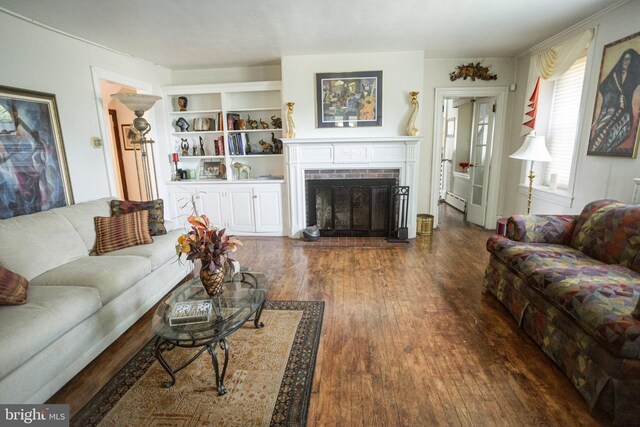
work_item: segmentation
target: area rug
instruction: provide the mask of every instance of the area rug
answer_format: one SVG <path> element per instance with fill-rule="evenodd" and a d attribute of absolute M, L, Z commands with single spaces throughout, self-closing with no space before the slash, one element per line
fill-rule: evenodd
<path fill-rule="evenodd" d="M 151 425 L 210 426 L 305 426 L 307 417 L 312 382 L 322 323 L 324 301 L 267 301 L 262 317 L 265 326 L 261 329 L 253 329 L 253 323 L 248 323 L 226 339 L 230 347 L 230 356 L 225 383 L 228 393 L 222 396 L 218 396 L 210 357 L 205 353 L 189 366 L 178 373 L 176 384 L 169 388 L 162 387 L 162 383 L 170 378 L 155 358 L 153 339 L 72 419 L 71 426 L 147 426 Z M 192 356 L 198 349 L 175 348 L 163 354 L 171 366 L 178 366 Z"/>

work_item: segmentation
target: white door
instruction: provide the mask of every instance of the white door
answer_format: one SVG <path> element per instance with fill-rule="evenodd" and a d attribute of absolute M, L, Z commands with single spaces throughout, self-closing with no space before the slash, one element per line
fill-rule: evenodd
<path fill-rule="evenodd" d="M 223 193 L 221 190 L 207 188 L 207 189 L 197 196 L 200 198 L 202 207 L 199 213 L 204 214 L 209 218 L 211 224 L 222 229 L 224 227 L 224 223 L 223 206 L 224 206 Z"/>
<path fill-rule="evenodd" d="M 201 195 L 194 190 L 193 192 L 189 191 L 170 191 L 173 204 L 173 213 L 175 222 L 177 227 L 182 228 L 186 226 L 188 227 L 187 219 L 190 215 L 194 215 L 194 206 L 198 214 L 204 213 Z"/>
<path fill-rule="evenodd" d="M 256 229 L 257 232 L 283 232 L 282 197 L 282 188 L 278 185 L 267 185 L 254 188 L 255 217 Z"/>
<path fill-rule="evenodd" d="M 471 156 L 470 161 L 473 166 L 470 170 L 470 179 L 471 183 L 470 194 L 468 198 L 467 211 L 467 220 L 475 224 L 485 227 L 487 198 L 487 192 L 493 135 L 495 112 L 495 97 L 477 99 L 474 105 L 472 142 Z"/>
<path fill-rule="evenodd" d="M 231 233 L 246 232 L 255 232 L 254 199 L 254 194 L 252 188 L 235 186 L 233 189 L 226 191 L 227 198 L 226 203 L 229 208 L 229 210 L 225 227 L 228 227 Z"/>

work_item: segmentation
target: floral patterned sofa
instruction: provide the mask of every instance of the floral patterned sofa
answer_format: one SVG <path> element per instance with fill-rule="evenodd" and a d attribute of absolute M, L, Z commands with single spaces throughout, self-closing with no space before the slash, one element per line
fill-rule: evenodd
<path fill-rule="evenodd" d="M 579 215 L 542 215 L 512 216 L 507 222 L 507 237 L 495 235 L 488 238 L 487 249 L 491 254 L 484 281 L 485 290 L 496 296 L 512 314 L 520 326 L 565 373 L 592 409 L 596 407 L 614 416 L 616 424 L 639 424 L 640 417 L 640 205 L 627 205 L 609 199 L 589 203 Z"/>

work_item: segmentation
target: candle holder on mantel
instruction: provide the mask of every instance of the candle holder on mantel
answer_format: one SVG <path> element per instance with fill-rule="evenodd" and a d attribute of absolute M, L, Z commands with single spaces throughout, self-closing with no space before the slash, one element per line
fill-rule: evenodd
<path fill-rule="evenodd" d="M 406 131 L 408 136 L 418 136 L 419 130 L 415 127 L 415 123 L 417 116 L 419 108 L 419 104 L 417 98 L 419 92 L 414 91 L 409 93 L 410 97 L 410 103 L 413 108 L 413 110 L 409 119 L 406 127 Z"/>
<path fill-rule="evenodd" d="M 295 138 L 295 125 L 292 118 L 293 110 L 293 108 L 295 104 L 294 102 L 288 102 L 286 103 L 287 107 L 287 131 L 285 134 L 285 138 Z"/>

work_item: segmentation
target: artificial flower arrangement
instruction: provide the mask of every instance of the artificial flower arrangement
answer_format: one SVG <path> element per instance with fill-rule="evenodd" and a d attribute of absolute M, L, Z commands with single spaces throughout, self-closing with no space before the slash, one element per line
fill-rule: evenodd
<path fill-rule="evenodd" d="M 467 162 L 461 162 L 457 165 L 464 171 L 462 172 L 467 172 L 468 168 L 475 166 L 471 163 Z"/>
<path fill-rule="evenodd" d="M 181 259 L 182 254 L 186 254 L 186 259 L 190 261 L 200 260 L 202 264 L 200 275 L 203 284 L 210 296 L 219 293 L 222 288 L 222 284 L 224 277 L 225 263 L 232 269 L 234 260 L 229 255 L 237 250 L 242 244 L 239 240 L 227 234 L 224 229 L 219 229 L 211 224 L 206 215 L 192 216 L 187 219 L 192 229 L 187 233 L 180 236 L 177 241 L 176 248 L 178 259 Z"/>

